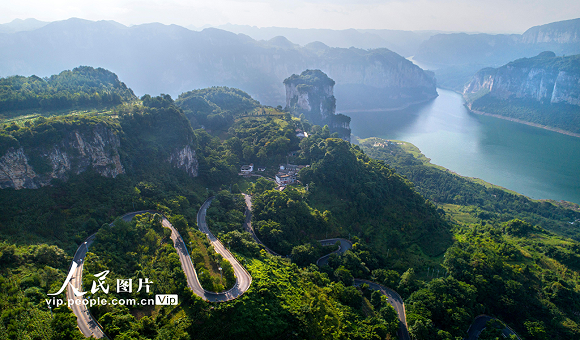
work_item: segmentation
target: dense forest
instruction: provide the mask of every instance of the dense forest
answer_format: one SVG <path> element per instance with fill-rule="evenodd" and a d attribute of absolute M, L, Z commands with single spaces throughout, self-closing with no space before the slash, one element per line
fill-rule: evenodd
<path fill-rule="evenodd" d="M 580 107 L 564 103 L 541 103 L 527 99 L 513 98 L 508 101 L 497 98 L 487 95 L 475 100 L 471 105 L 472 110 L 501 115 L 505 117 L 512 118 L 544 126 L 548 126 L 571 132 L 578 134 L 580 133 Z"/>
<path fill-rule="evenodd" d="M 114 178 L 105 177 L 90 167 L 37 189 L 2 189 L 0 198 L 0 339 L 82 339 L 74 316 L 67 307 L 49 309 L 44 299 L 61 286 L 77 247 L 90 235 L 97 234 L 85 260 L 84 288 L 89 288 L 99 272 L 109 270 L 108 282 L 113 286 L 117 278 L 152 280 L 152 294 L 179 294 L 178 306 L 92 306 L 91 311 L 112 339 L 230 339 L 234 337 L 258 339 L 395 339 L 398 328 L 397 315 L 385 296 L 365 286 L 353 287 L 353 278 L 368 279 L 396 290 L 404 298 L 410 335 L 416 339 L 462 339 L 476 316 L 486 313 L 511 326 L 522 339 L 570 339 L 579 337 L 580 245 L 574 226 L 580 218 L 580 212 L 547 202 L 538 202 L 493 186 L 474 182 L 428 164 L 415 149 L 375 139 L 353 145 L 331 134 L 328 126 L 320 127 L 278 109 L 261 106 L 240 90 L 219 87 L 193 91 L 175 101 L 168 95 L 146 96 L 104 112 L 23 118 L 16 124 L 1 125 L 0 158 L 12 149 L 43 150 L 59 143 L 70 133 L 103 125 L 119 136 L 118 152 L 125 171 Z M 215 197 L 206 215 L 209 228 L 229 248 L 252 276 L 251 288 L 238 299 L 218 304 L 208 303 L 190 292 L 167 229 L 162 227 L 159 214 L 142 214 L 127 223 L 117 218 L 128 212 L 149 209 L 163 213 L 182 235 L 204 289 L 219 292 L 233 286 L 233 273 L 197 228 L 196 215 L 204 200 Z M 306 165 L 298 174 L 299 182 L 280 191 L 272 179 L 280 164 L 290 163 Z M 333 237 L 349 238 L 354 246 L 342 255 L 332 254 L 326 266 L 315 266 L 317 259 L 337 247 L 322 247 L 317 240 Z M 283 256 L 270 256 L 243 227 L 246 205 L 242 193 L 252 195 L 252 226 L 263 243 Z M 197 171 L 192 173 L 169 160 L 175 151 L 188 147 L 195 156 Z M 255 177 L 238 176 L 240 165 L 259 161 L 267 170 Z M 212 115 L 225 119 L 212 129 L 203 120 Z M 212 110 L 185 108 L 186 102 L 204 103 Z M 296 138 L 296 128 L 309 132 L 308 138 Z M 479 339 L 497 337 L 490 327 Z M 126 297 L 145 297 L 146 293 L 135 291 Z M 31 161 L 30 167 L 37 168 L 43 163 Z"/>
<path fill-rule="evenodd" d="M 59 110 L 75 108 L 91 108 L 105 106 L 115 106 L 125 102 L 132 101 L 136 99 L 131 89 L 121 82 L 115 74 L 102 68 L 94 68 L 86 66 L 82 66 L 47 78 L 41 78 L 33 75 L 29 77 L 15 76 L 0 79 L 0 113 L 5 115 L 9 112 L 27 109 L 54 110 Z"/>

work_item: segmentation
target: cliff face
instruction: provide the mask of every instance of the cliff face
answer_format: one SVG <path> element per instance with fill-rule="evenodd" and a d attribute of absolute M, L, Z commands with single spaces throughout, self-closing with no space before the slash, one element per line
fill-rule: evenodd
<path fill-rule="evenodd" d="M 79 130 L 70 131 L 60 142 L 50 145 L 40 145 L 32 147 L 10 148 L 0 159 L 0 188 L 33 189 L 48 185 L 52 179 L 66 180 L 70 174 L 78 174 L 91 168 L 103 176 L 114 177 L 125 172 L 124 168 L 121 163 L 118 150 L 120 146 L 119 137 L 104 124 L 96 124 L 90 132 L 79 132 Z"/>
<path fill-rule="evenodd" d="M 522 34 L 521 41 L 527 44 L 552 43 L 563 44 L 569 44 L 580 43 L 580 17 L 579 19 L 575 19 L 557 22 L 539 26 L 532 27 Z"/>
<path fill-rule="evenodd" d="M 305 70 L 300 76 L 293 75 L 284 81 L 286 92 L 286 107 L 297 112 L 303 113 L 311 120 L 317 123 L 326 120 L 331 116 L 335 114 L 336 109 L 335 100 L 333 93 L 333 89 L 335 82 L 325 74 L 319 70 Z"/>
<path fill-rule="evenodd" d="M 176 149 L 170 156 L 168 160 L 173 166 L 177 168 L 182 169 L 188 173 L 192 177 L 198 177 L 198 162 L 195 151 L 191 147 L 188 143 L 184 148 Z"/>
<path fill-rule="evenodd" d="M 299 76 L 295 74 L 284 80 L 286 92 L 286 107 L 297 114 L 304 114 L 312 123 L 319 124 L 326 121 L 335 114 L 336 108 L 336 100 L 333 94 L 334 80 L 330 79 L 326 74 L 319 70 L 306 70 Z"/>
<path fill-rule="evenodd" d="M 24 146 L 10 147 L 0 158 L 0 189 L 8 188 L 21 189 L 36 189 L 50 184 L 51 180 L 56 179 L 66 181 L 70 175 L 77 175 L 90 169 L 103 176 L 112 178 L 125 173 L 125 166 L 121 163 L 120 151 L 124 142 L 119 138 L 119 133 L 105 123 L 98 123 L 87 129 L 86 126 L 69 130 L 56 142 L 39 142 L 33 145 L 24 142 Z M 191 141 L 184 146 L 174 149 L 164 161 L 176 168 L 184 170 L 190 177 L 198 177 L 198 160 Z M 148 159 L 154 155 L 142 153 L 150 149 L 145 148 L 135 156 L 144 159 Z"/>
<path fill-rule="evenodd" d="M 575 105 L 580 105 L 580 63 L 580 56 L 564 57 L 556 57 L 553 53 L 545 52 L 536 57 L 521 59 L 495 69 L 489 68 L 479 71 L 465 87 L 463 92 L 465 96 L 478 93 L 484 94 L 486 92 L 494 97 L 505 100 L 513 98 L 529 99 L 544 103 L 565 103 Z"/>
<path fill-rule="evenodd" d="M 283 81 L 286 91 L 286 108 L 297 115 L 304 114 L 307 119 L 311 122 L 318 125 L 328 125 L 332 132 L 338 132 L 340 137 L 349 140 L 350 138 L 350 117 L 341 114 L 336 116 L 336 100 L 333 94 L 333 89 L 335 82 L 320 70 L 307 70 L 298 75 L 294 74 Z"/>

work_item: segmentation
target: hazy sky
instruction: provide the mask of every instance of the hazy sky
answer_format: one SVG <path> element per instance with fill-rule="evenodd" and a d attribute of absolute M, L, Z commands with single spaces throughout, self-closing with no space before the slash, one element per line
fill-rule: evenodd
<path fill-rule="evenodd" d="M 64 20 L 73 17 L 95 20 L 114 20 L 127 25 L 156 22 L 186 26 L 220 25 L 226 23 L 251 25 L 261 27 L 277 26 L 284 27 L 341 29 L 354 28 L 465 31 L 521 33 L 530 27 L 547 23 L 580 17 L 580 1 L 576 0 L 356 0 L 203 0 L 139 0 L 0 0 L 0 23 L 6 23 L 16 19 L 34 18 L 44 21 Z"/>

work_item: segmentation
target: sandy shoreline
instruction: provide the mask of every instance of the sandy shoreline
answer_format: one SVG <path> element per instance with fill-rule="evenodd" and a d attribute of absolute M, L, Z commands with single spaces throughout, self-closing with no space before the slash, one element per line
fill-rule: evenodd
<path fill-rule="evenodd" d="M 557 128 L 534 123 L 521 120 L 515 118 L 507 117 L 501 115 L 488 113 L 471 109 L 468 109 L 472 112 L 480 115 L 489 116 L 510 121 L 527 125 L 540 128 L 551 131 L 559 133 L 566 135 L 580 138 L 580 134 L 571 132 Z"/>

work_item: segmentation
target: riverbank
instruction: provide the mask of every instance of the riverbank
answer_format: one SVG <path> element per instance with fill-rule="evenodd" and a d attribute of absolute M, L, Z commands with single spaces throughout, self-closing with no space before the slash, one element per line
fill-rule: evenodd
<path fill-rule="evenodd" d="M 566 135 L 580 138 L 580 134 L 571 132 L 561 129 L 553 127 L 525 121 L 518 119 L 490 113 L 480 111 L 471 109 L 467 105 L 468 110 L 473 113 L 477 114 L 506 120 L 527 125 L 540 128 L 551 131 Z"/>

